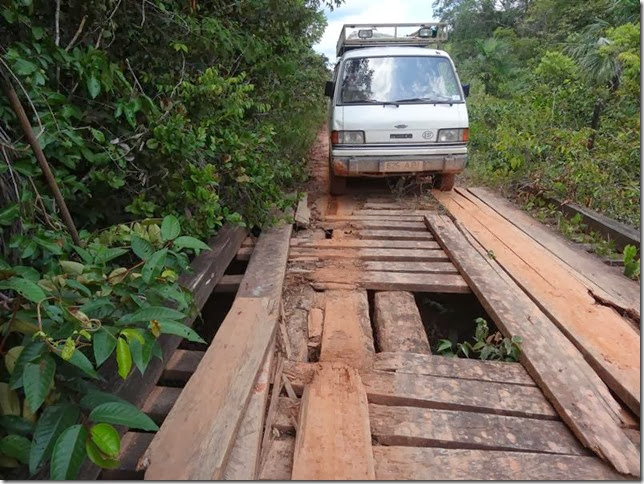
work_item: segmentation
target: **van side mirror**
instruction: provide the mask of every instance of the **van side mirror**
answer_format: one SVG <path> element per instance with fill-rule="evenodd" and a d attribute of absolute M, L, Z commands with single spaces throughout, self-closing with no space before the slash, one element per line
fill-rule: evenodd
<path fill-rule="evenodd" d="M 470 90 L 470 85 L 468 84 L 462 84 L 462 87 L 464 94 L 466 98 L 469 96 Z"/>
<path fill-rule="evenodd" d="M 332 81 L 327 81 L 325 84 L 325 88 L 324 92 L 325 96 L 329 97 L 329 98 L 333 97 L 334 92 L 335 88 L 335 83 Z"/>

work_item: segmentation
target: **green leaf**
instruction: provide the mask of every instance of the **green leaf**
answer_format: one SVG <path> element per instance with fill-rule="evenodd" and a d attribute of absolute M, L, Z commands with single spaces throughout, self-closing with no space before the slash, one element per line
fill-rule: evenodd
<path fill-rule="evenodd" d="M 206 342 L 193 330 L 184 324 L 180 322 L 174 321 L 159 321 L 159 325 L 162 333 L 175 335 L 180 336 L 193 342 L 204 343 Z"/>
<path fill-rule="evenodd" d="M 92 378 L 96 379 L 100 378 L 98 374 L 95 370 L 90 360 L 86 357 L 82 351 L 76 350 L 73 354 L 71 358 L 68 362 L 81 370 L 86 374 Z"/>
<path fill-rule="evenodd" d="M 91 439 L 102 453 L 110 457 L 115 458 L 119 455 L 120 449 L 120 438 L 116 429 L 111 425 L 107 423 L 97 423 L 90 430 Z"/>
<path fill-rule="evenodd" d="M 442 339 L 439 341 L 439 345 L 437 349 L 437 352 L 442 352 L 446 350 L 451 350 L 452 346 L 452 342 L 450 340 Z"/>
<path fill-rule="evenodd" d="M 46 407 L 37 422 L 34 433 L 32 446 L 30 450 L 29 465 L 30 473 L 34 474 L 42 462 L 49 459 L 54 445 L 57 439 L 63 431 L 77 422 L 80 415 L 79 408 L 70 404 L 64 403 Z"/>
<path fill-rule="evenodd" d="M 8 206 L 2 210 L 0 210 L 0 225 L 10 225 L 20 216 L 19 205 L 14 203 Z"/>
<path fill-rule="evenodd" d="M 4 428 L 7 432 L 26 436 L 33 433 L 34 427 L 32 423 L 21 417 L 16 415 L 2 415 L 0 418 L 0 427 Z"/>
<path fill-rule="evenodd" d="M 92 75 L 87 80 L 87 85 L 88 91 L 93 100 L 95 98 L 100 94 L 101 88 L 101 86 L 99 81 L 96 77 Z"/>
<path fill-rule="evenodd" d="M 25 58 L 20 58 L 13 64 L 13 69 L 16 74 L 24 76 L 28 76 L 37 70 L 37 65 L 24 59 Z"/>
<path fill-rule="evenodd" d="M 131 238 L 131 244 L 133 252 L 141 259 L 147 261 L 151 257 L 154 252 L 154 248 L 151 243 L 144 239 L 134 234 L 133 234 Z"/>
<path fill-rule="evenodd" d="M 40 341 L 33 341 L 28 344 L 25 347 L 18 358 L 15 365 L 9 381 L 10 388 L 15 390 L 23 386 L 23 381 L 22 377 L 24 370 L 26 364 L 40 357 L 45 345 Z"/>
<path fill-rule="evenodd" d="M 60 261 L 61 268 L 65 274 L 76 275 L 81 275 L 83 271 L 85 266 L 81 263 L 73 261 Z"/>
<path fill-rule="evenodd" d="M 83 425 L 77 424 L 64 430 L 55 443 L 52 453 L 50 469 L 50 475 L 52 480 L 68 480 L 75 479 L 85 456 L 85 442 L 88 436 L 87 431 Z"/>
<path fill-rule="evenodd" d="M 105 136 L 102 131 L 101 131 L 97 129 L 91 128 L 91 131 L 92 135 L 96 141 L 100 143 L 104 143 L 105 141 Z"/>
<path fill-rule="evenodd" d="M 91 292 L 86 286 L 74 279 L 67 279 L 66 282 L 66 286 L 77 290 L 78 291 L 83 295 L 89 298 L 92 294 Z"/>
<path fill-rule="evenodd" d="M 149 333 L 145 333 L 143 343 L 142 343 L 135 339 L 131 340 L 129 343 L 133 361 L 141 373 L 144 374 L 150 361 L 151 360 L 154 346 L 157 343 L 154 337 Z"/>
<path fill-rule="evenodd" d="M 127 328 L 120 331 L 120 335 L 124 336 L 128 342 L 132 342 L 134 340 L 138 340 L 142 345 L 145 341 L 144 337 L 142 334 L 141 330 L 134 328 Z"/>
<path fill-rule="evenodd" d="M 54 359 L 47 353 L 38 363 L 27 363 L 24 368 L 23 378 L 24 390 L 29 406 L 33 412 L 37 411 L 43 403 L 49 392 L 50 388 L 53 384 L 56 367 Z"/>
<path fill-rule="evenodd" d="M 100 405 L 92 410 L 89 416 L 90 420 L 94 422 L 99 422 L 110 423 L 116 425 L 124 425 L 130 428 L 152 431 L 158 430 L 158 426 L 146 415 L 134 406 L 128 403 L 120 402 L 108 402 Z"/>
<path fill-rule="evenodd" d="M 185 248 L 195 249 L 210 250 L 210 247 L 206 244 L 198 239 L 188 236 L 182 236 L 175 239 L 173 243 L 174 248 L 178 249 Z"/>
<path fill-rule="evenodd" d="M 102 327 L 94 334 L 93 341 L 93 351 L 97 367 L 103 364 L 112 353 L 116 347 L 116 339 L 108 330 Z"/>
<path fill-rule="evenodd" d="M 173 215 L 169 215 L 163 218 L 161 229 L 161 233 L 163 241 L 168 241 L 176 239 L 180 233 L 180 224 L 178 219 Z"/>
<path fill-rule="evenodd" d="M 132 359 L 130 350 L 128 345 L 125 339 L 119 337 L 117 340 L 116 352 L 116 356 L 118 367 L 118 373 L 124 381 L 129 374 L 131 370 L 132 364 Z"/>
<path fill-rule="evenodd" d="M 118 248 L 110 248 L 106 249 L 104 248 L 98 251 L 95 258 L 95 264 L 102 264 L 110 261 L 127 253 L 128 253 L 128 249 Z"/>
<path fill-rule="evenodd" d="M 62 255 L 63 251 L 60 245 L 57 243 L 44 239 L 40 237 L 33 237 L 32 240 L 37 244 L 48 251 L 55 255 Z"/>
<path fill-rule="evenodd" d="M 152 320 L 157 320 L 162 319 L 169 320 L 182 320 L 187 316 L 183 313 L 173 309 L 161 306 L 152 306 L 148 307 L 142 308 L 131 314 L 123 317 L 118 321 L 124 323 L 146 322 Z"/>
<path fill-rule="evenodd" d="M 87 455 L 92 462 L 98 466 L 105 469 L 113 469 L 119 467 L 119 461 L 105 455 L 101 452 L 97 446 L 93 441 L 88 439 L 86 442 L 86 447 L 85 447 Z"/>
<path fill-rule="evenodd" d="M 0 289 L 10 289 L 15 291 L 27 299 L 35 303 L 37 303 L 46 298 L 46 295 L 40 287 L 33 282 L 23 278 L 13 277 L 8 280 L 2 281 L 0 283 Z"/>
<path fill-rule="evenodd" d="M 95 408 L 104 403 L 112 402 L 116 402 L 125 404 L 129 405 L 129 402 L 118 397 L 110 393 L 104 392 L 97 390 L 92 390 L 87 393 L 80 401 L 80 405 L 84 408 L 91 410 L 91 409 Z"/>
<path fill-rule="evenodd" d="M 167 249 L 164 248 L 154 253 L 147 261 L 143 267 L 141 274 L 144 282 L 149 284 L 153 278 L 155 274 L 159 272 L 164 265 L 167 252 Z"/>
<path fill-rule="evenodd" d="M 31 442 L 28 438 L 19 435 L 11 434 L 0 439 L 0 451 L 7 456 L 14 458 L 25 464 L 29 462 L 29 455 Z"/>

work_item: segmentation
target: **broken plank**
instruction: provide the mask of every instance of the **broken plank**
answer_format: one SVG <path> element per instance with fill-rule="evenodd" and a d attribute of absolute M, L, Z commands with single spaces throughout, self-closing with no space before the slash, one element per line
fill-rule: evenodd
<path fill-rule="evenodd" d="M 256 480 L 259 470 L 261 445 L 264 427 L 264 418 L 266 414 L 266 407 L 268 396 L 269 380 L 274 354 L 274 344 L 270 346 L 262 367 L 257 377 L 243 418 L 241 423 L 229 458 L 223 476 L 223 480 Z"/>
<path fill-rule="evenodd" d="M 562 422 L 480 413 L 401 406 L 388 406 L 369 404 L 369 414 L 372 437 L 381 445 L 394 446 L 464 448 L 491 450 L 525 451 L 546 453 L 576 455 L 590 455 L 589 451 L 582 446 Z M 300 401 L 280 397 L 274 426 L 281 432 L 290 432 L 294 430 L 290 417 L 299 411 Z"/>
<path fill-rule="evenodd" d="M 557 420 L 557 414 L 539 388 L 485 381 L 465 380 L 432 376 L 381 371 L 364 370 L 360 372 L 370 403 L 389 405 L 446 409 L 551 420 Z M 318 364 L 312 363 L 300 363 L 285 361 L 284 372 L 290 379 L 296 392 L 300 392 L 304 386 L 311 381 Z"/>
<path fill-rule="evenodd" d="M 620 269 L 609 268 L 595 256 L 581 249 L 572 242 L 547 227 L 516 207 L 512 203 L 484 188 L 470 188 L 469 191 L 494 210 L 560 259 L 581 276 L 583 281 L 591 291 L 596 285 L 609 295 L 613 304 L 631 312 L 638 318 L 640 309 L 640 287 L 638 283 L 625 277 Z"/>
<path fill-rule="evenodd" d="M 205 353 L 202 351 L 177 349 L 172 355 L 164 368 L 160 381 L 165 382 L 171 381 L 177 383 L 186 383 L 196 370 Z"/>
<path fill-rule="evenodd" d="M 383 230 L 361 229 L 362 230 L 357 230 L 353 233 L 360 239 L 365 240 L 406 240 L 410 241 L 427 240 L 433 240 L 433 236 L 429 232 L 402 230 Z"/>
<path fill-rule="evenodd" d="M 172 480 L 195 479 L 208 480 L 221 478 L 250 397 L 254 383 L 275 334 L 280 314 L 280 301 L 287 260 L 288 243 L 291 233 L 292 225 L 263 230 L 243 280 L 237 297 L 195 372 L 148 449 L 143 464 L 147 468 L 145 476 L 149 480 L 165 479 Z"/>
<path fill-rule="evenodd" d="M 448 218 L 439 216 L 427 217 L 428 227 L 447 252 L 452 256 L 455 264 L 469 284 L 483 306 L 506 337 L 518 335 L 523 338 L 521 361 L 535 381 L 544 392 L 561 417 L 583 444 L 608 461 L 621 473 L 638 476 L 640 472 L 639 453 L 622 430 L 616 410 L 619 406 L 602 385 L 601 381 L 587 370 L 588 364 L 577 349 L 518 287 L 512 286 L 496 273 L 491 264 L 474 249 Z"/>
<path fill-rule="evenodd" d="M 160 425 L 165 419 L 176 402 L 183 388 L 156 386 L 149 395 L 142 407 L 141 410 L 151 418 L 156 423 Z"/>
<path fill-rule="evenodd" d="M 371 240 L 340 238 L 332 239 L 312 240 L 304 240 L 292 239 L 291 244 L 291 248 L 322 248 L 326 249 L 351 248 L 368 248 L 383 249 L 387 248 L 402 249 L 412 249 L 425 250 L 440 249 L 439 245 L 435 241 L 401 240 Z"/>
<path fill-rule="evenodd" d="M 373 370 L 393 371 L 401 373 L 436 376 L 469 380 L 487 381 L 528 386 L 537 386 L 525 369 L 520 363 L 514 363 L 495 361 L 488 361 L 460 358 L 455 358 L 407 353 L 395 353 L 384 352 L 376 354 Z"/>
<path fill-rule="evenodd" d="M 289 259 L 294 260 L 302 259 L 307 260 L 312 257 L 319 259 L 335 259 L 339 258 L 364 259 L 379 261 L 413 261 L 418 262 L 449 261 L 447 255 L 441 250 L 390 249 L 357 248 L 353 249 L 329 249 L 325 248 L 321 249 L 299 247 L 291 249 Z"/>
<path fill-rule="evenodd" d="M 373 452 L 376 465 L 376 478 L 380 480 L 478 480 L 482 479 L 497 480 L 617 480 L 622 478 L 598 459 L 591 456 L 575 456 L 537 453 L 460 449 L 425 448 L 396 446 L 375 446 Z"/>
<path fill-rule="evenodd" d="M 375 290 L 386 291 L 391 290 L 421 292 L 458 293 L 470 293 L 469 287 L 463 278 L 458 274 L 420 273 L 385 272 L 346 270 L 330 268 L 323 268 L 309 274 L 309 279 L 316 283 L 331 284 L 335 283 L 348 284 L 355 284 L 368 290 Z"/>
<path fill-rule="evenodd" d="M 375 292 L 374 303 L 374 320 L 375 338 L 377 342 L 379 351 L 390 352 L 404 352 L 430 355 L 431 351 L 426 332 L 414 297 L 410 292 L 398 291 Z"/>
<path fill-rule="evenodd" d="M 530 237 L 496 213 L 457 193 L 447 195 L 442 192 L 435 195 L 481 244 L 485 249 L 493 251 L 496 260 L 535 303 L 575 345 L 594 369 L 606 383 L 629 407 L 634 413 L 639 414 L 640 404 L 640 337 L 636 329 L 612 308 L 598 304 L 589 292 L 587 287 L 576 278 L 569 267 Z"/>
<path fill-rule="evenodd" d="M 300 428 L 296 436 L 292 476 L 292 480 L 374 480 L 375 476 L 367 400 L 364 387 L 356 369 L 338 363 L 321 364 L 311 383 L 306 387 L 302 398 L 299 422 Z"/>
<path fill-rule="evenodd" d="M 333 362 L 340 361 L 357 368 L 371 365 L 375 351 L 369 313 L 369 308 L 366 291 L 328 291 L 325 295 L 325 305 L 320 358 L 320 362 Z"/>
<path fill-rule="evenodd" d="M 215 293 L 236 293 L 243 277 L 243 274 L 234 274 L 230 275 L 225 275 L 221 278 L 220 282 L 216 285 L 213 291 Z"/>

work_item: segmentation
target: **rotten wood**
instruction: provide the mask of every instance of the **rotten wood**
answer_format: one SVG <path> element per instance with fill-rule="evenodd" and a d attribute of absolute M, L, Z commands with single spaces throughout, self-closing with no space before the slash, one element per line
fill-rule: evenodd
<path fill-rule="evenodd" d="M 410 292 L 398 291 L 388 291 L 384 292 L 376 292 L 374 299 L 374 323 L 375 335 L 379 352 L 404 352 L 431 355 L 431 350 L 427 336 L 414 296 Z"/>

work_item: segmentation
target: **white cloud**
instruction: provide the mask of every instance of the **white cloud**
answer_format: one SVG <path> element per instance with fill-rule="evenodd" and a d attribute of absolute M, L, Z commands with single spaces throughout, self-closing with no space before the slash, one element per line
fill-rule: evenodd
<path fill-rule="evenodd" d="M 325 32 L 320 42 L 313 47 L 316 51 L 326 55 L 333 64 L 336 58 L 336 44 L 344 24 L 361 23 L 405 23 L 433 21 L 433 14 L 431 6 L 431 0 L 345 0 L 345 4 L 331 12 L 325 10 L 328 22 Z"/>

